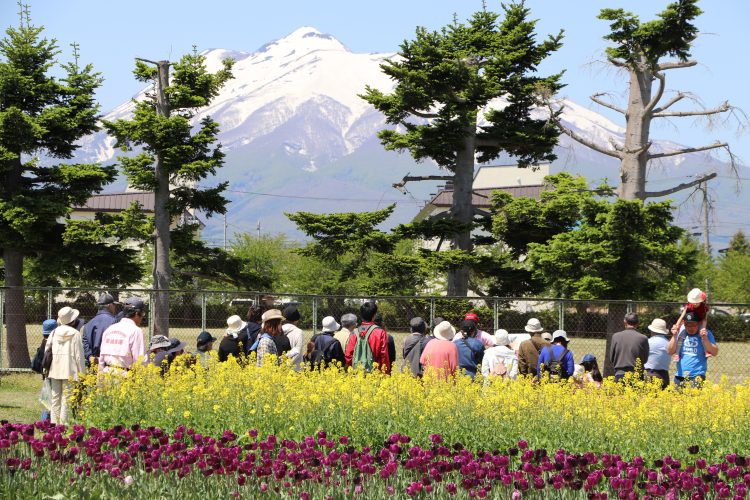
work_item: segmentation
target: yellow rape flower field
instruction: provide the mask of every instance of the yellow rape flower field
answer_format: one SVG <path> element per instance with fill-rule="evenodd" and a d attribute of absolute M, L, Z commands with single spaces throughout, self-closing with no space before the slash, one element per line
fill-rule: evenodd
<path fill-rule="evenodd" d="M 77 388 L 74 396 L 77 423 L 104 428 L 116 425 L 139 425 L 173 429 L 182 424 L 204 434 L 219 435 L 229 428 L 240 436 L 250 429 L 296 441 L 322 430 L 334 435 L 349 436 L 353 445 L 378 446 L 392 433 L 405 433 L 420 443 L 429 443 L 430 434 L 441 434 L 449 444 L 459 443 L 473 450 L 507 449 L 523 438 L 534 448 L 563 449 L 574 452 L 600 450 L 630 456 L 660 457 L 665 455 L 686 456 L 688 446 L 698 446 L 705 457 L 720 457 L 729 452 L 750 454 L 750 384 L 708 383 L 703 389 L 665 390 L 635 379 L 624 386 L 606 380 L 602 387 L 577 387 L 572 383 L 532 383 L 529 379 L 509 382 L 498 379 L 489 384 L 463 377 L 447 382 L 428 377 L 422 381 L 400 372 L 390 376 L 332 369 L 297 373 L 288 366 L 269 363 L 257 368 L 253 359 L 244 364 L 232 358 L 226 363 L 218 363 L 215 354 L 205 366 L 175 363 L 163 378 L 158 368 L 152 366 L 135 368 L 126 376 L 89 374 Z"/>

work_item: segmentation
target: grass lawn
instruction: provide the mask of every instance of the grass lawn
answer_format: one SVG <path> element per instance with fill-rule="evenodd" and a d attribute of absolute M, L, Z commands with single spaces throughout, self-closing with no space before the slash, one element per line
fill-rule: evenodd
<path fill-rule="evenodd" d="M 0 418 L 11 421 L 32 422 L 39 418 L 42 408 L 37 399 L 41 386 L 41 377 L 35 373 L 14 373 L 0 375 Z M 709 360 L 709 379 L 717 383 L 725 374 L 732 385 L 750 379 L 750 366 L 746 363 L 750 356 L 750 343 L 734 343 L 726 342 L 719 344 L 720 352 L 717 358 Z M 606 341 L 602 339 L 580 339 L 572 338 L 569 347 L 577 361 L 587 353 L 595 354 L 602 368 Z M 186 342 L 188 351 L 194 352 L 199 330 L 190 328 L 171 328 L 170 335 Z M 402 332 L 390 332 L 394 335 L 397 353 L 397 367 L 401 369 L 403 361 L 401 357 L 403 339 L 409 334 Z M 210 332 L 220 340 L 224 333 L 223 329 L 209 329 Z M 31 357 L 34 353 L 38 345 L 29 345 Z M 306 340 L 312 336 L 312 331 L 306 331 Z M 214 348 L 219 347 L 216 341 Z"/>

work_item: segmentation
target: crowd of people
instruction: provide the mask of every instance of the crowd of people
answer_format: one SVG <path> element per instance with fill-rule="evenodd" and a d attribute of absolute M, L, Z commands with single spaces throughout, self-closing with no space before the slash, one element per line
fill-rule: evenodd
<path fill-rule="evenodd" d="M 403 369 L 420 378 L 430 370 L 443 380 L 460 375 L 488 380 L 497 377 L 512 380 L 524 375 L 533 379 L 565 380 L 572 377 L 577 385 L 600 386 L 603 379 L 596 356 L 586 353 L 577 365 L 569 345 L 571 340 L 565 330 L 546 331 L 538 318 L 530 318 L 524 328 L 525 333 L 512 334 L 502 328 L 491 334 L 482 330 L 476 313 L 468 312 L 456 329 L 450 322 L 439 317 L 434 319 L 432 329 L 422 317 L 410 318 L 410 333 L 402 343 Z M 218 339 L 205 330 L 197 336 L 195 355 L 186 353 L 186 342 L 155 334 L 148 345 L 141 325 L 146 316 L 146 304 L 139 296 L 125 299 L 118 314 L 115 299 L 108 292 L 99 296 L 97 315 L 84 325 L 78 310 L 66 306 L 59 310 L 57 319 L 43 322 L 43 341 L 30 365 L 42 374 L 50 391 L 50 417 L 53 423 L 66 423 L 68 407 L 67 395 L 71 386 L 91 366 L 101 371 L 125 374 L 137 363 L 154 364 L 165 372 L 180 355 L 188 363 L 206 363 Z M 342 314 L 339 322 L 332 316 L 323 317 L 321 331 L 305 343 L 305 333 L 299 328 L 301 315 L 296 305 L 290 304 L 282 310 L 257 304 L 250 307 L 244 321 L 238 314 L 228 317 L 226 332 L 218 343 L 217 360 L 224 363 L 231 357 L 247 362 L 249 355 L 255 354 L 255 364 L 262 365 L 270 354 L 280 363 L 288 359 L 295 370 L 317 369 L 335 365 L 343 369 L 358 368 L 368 371 L 376 369 L 390 375 L 396 360 L 396 341 L 387 331 L 375 302 L 364 302 L 359 309 L 359 317 L 353 313 Z M 640 321 L 636 313 L 627 313 L 623 320 L 624 329 L 614 334 L 606 356 L 617 382 L 626 379 L 628 373 L 639 371 L 644 378 L 659 380 L 664 389 L 670 384 L 669 367 L 676 360 L 674 383 L 698 385 L 707 375 L 707 357 L 719 355 L 714 335 L 707 327 L 705 297 L 693 290 L 678 322 L 669 329 L 664 319 L 655 318 L 647 328 L 650 338 L 639 332 Z"/>

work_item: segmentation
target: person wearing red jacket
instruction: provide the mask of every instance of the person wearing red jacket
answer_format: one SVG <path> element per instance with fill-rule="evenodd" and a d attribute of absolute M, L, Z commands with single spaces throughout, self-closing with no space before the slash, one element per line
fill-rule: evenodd
<path fill-rule="evenodd" d="M 357 339 L 356 335 L 364 339 L 368 330 L 371 326 L 375 326 L 370 335 L 368 342 L 373 354 L 373 362 L 377 364 L 380 370 L 387 374 L 391 373 L 391 362 L 388 352 L 388 335 L 385 329 L 376 326 L 373 320 L 377 310 L 377 305 L 373 302 L 365 302 L 360 308 L 360 314 L 362 318 L 362 322 L 359 328 L 352 333 L 346 347 L 345 355 L 345 359 L 347 366 L 352 366 L 354 352 Z"/>

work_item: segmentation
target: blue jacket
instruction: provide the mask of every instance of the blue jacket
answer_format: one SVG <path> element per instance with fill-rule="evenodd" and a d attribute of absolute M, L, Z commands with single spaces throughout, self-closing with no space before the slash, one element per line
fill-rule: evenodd
<path fill-rule="evenodd" d="M 475 338 L 463 338 L 459 339 L 455 339 L 454 342 L 458 351 L 458 365 L 461 370 L 472 377 L 476 376 L 478 365 L 481 365 L 484 353 L 484 347 L 481 341 Z"/>
<path fill-rule="evenodd" d="M 568 350 L 560 361 L 561 361 L 562 366 L 566 367 L 566 376 L 562 377 L 566 379 L 573 375 L 575 369 L 574 360 L 572 352 Z M 544 347 L 540 353 L 537 366 L 537 373 L 542 374 L 541 367 L 542 364 L 548 365 L 553 360 L 550 356 L 550 347 Z M 553 358 L 558 359 L 566 348 L 559 344 L 554 344 L 551 346 Z"/>
<path fill-rule="evenodd" d="M 117 322 L 116 318 L 107 310 L 101 310 L 84 326 L 83 337 L 83 343 L 85 360 L 88 367 L 89 363 L 89 358 L 92 356 L 99 357 L 103 333 L 108 327 Z"/>

